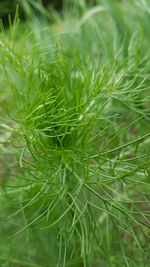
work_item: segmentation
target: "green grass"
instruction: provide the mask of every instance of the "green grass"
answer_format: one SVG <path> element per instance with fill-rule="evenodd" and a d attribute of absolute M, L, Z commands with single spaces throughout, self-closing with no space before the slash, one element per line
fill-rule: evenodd
<path fill-rule="evenodd" d="M 1 184 L 0 199 L 0 237 L 0 266 L 38 266 L 48 267 L 53 266 L 64 266 L 145 267 L 149 267 L 150 189 L 150 97 L 149 90 L 150 52 L 149 45 L 150 1 L 135 0 L 113 1 L 96 1 L 96 6 L 88 5 L 83 1 L 66 1 L 60 15 L 54 11 L 49 12 L 33 1 L 34 6 L 42 12 L 38 17 L 28 5 L 24 7 L 28 12 L 28 19 L 24 22 L 19 22 L 17 11 L 8 29 L 1 29 L 0 38 L 0 114 L 0 158 L 1 162 L 0 173 Z"/>

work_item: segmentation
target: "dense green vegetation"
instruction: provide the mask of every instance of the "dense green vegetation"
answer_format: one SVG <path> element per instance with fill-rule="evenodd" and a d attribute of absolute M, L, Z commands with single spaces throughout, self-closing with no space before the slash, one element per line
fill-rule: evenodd
<path fill-rule="evenodd" d="M 50 15 L 51 9 L 56 10 L 60 13 L 67 1 L 59 0 L 38 0 L 34 1 L 30 0 L 1 0 L 0 3 L 0 18 L 3 22 L 3 25 L 5 25 L 5 27 L 9 25 L 9 17 L 14 17 L 17 4 L 19 7 L 19 16 L 22 21 L 26 20 L 30 17 L 32 12 L 36 13 L 36 16 L 40 16 L 41 10 L 41 6 L 42 8 L 44 7 L 49 13 Z M 69 3 L 70 1 L 70 0 L 67 2 Z"/>
<path fill-rule="evenodd" d="M 150 258 L 150 219 L 150 74 L 150 33 L 149 29 L 150 21 L 150 0 L 126 0 L 122 1 L 96 0 L 94 6 L 81 0 L 63 2 L 63 10 L 59 13 L 54 9 L 46 9 L 37 1 L 32 1 L 33 8 L 26 0 L 22 6 L 27 15 L 26 20 L 20 21 L 17 9 L 12 19 L 9 18 L 9 28 L 4 29 L 1 22 L 0 43 L 0 181 L 0 266 L 7 267 L 23 266 L 44 267 L 56 266 L 61 267 L 67 266 L 116 267 L 148 267 Z"/>

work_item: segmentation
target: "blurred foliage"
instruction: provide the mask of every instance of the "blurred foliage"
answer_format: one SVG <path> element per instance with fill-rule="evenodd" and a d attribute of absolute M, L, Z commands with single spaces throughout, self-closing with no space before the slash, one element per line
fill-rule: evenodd
<path fill-rule="evenodd" d="M 85 3 L 91 6 L 92 6 L 96 4 L 96 1 L 94 0 L 88 0 L 82 1 L 70 0 L 65 1 L 63 0 L 38 0 L 34 1 L 30 0 L 23 1 L 25 0 L 1 0 L 0 3 L 0 19 L 2 19 L 4 25 L 8 25 L 9 20 L 8 18 L 9 16 L 13 17 L 15 14 L 17 5 L 19 5 L 19 12 L 21 20 L 24 20 L 28 15 L 25 6 L 29 5 L 34 11 L 34 13 L 36 9 L 36 5 L 38 5 L 39 4 L 48 9 L 52 7 L 53 8 L 59 12 L 63 9 L 63 5 L 64 7 L 67 2 L 67 5 L 71 5 L 74 3 L 78 5 L 80 2 L 81 6 L 84 2 Z"/>
<path fill-rule="evenodd" d="M 1 0 L 0 3 L 0 17 L 5 25 L 8 25 L 8 18 L 9 16 L 13 17 L 15 13 L 17 5 L 19 5 L 19 11 L 21 19 L 25 19 L 26 17 L 26 10 L 24 9 L 24 5 L 25 1 L 19 0 Z M 41 4 L 42 1 L 42 5 L 47 8 L 50 6 L 54 6 L 52 7 L 56 9 L 57 10 L 62 10 L 63 0 L 45 0 L 41 1 L 36 1 L 36 3 L 39 2 Z M 27 0 L 26 3 L 30 5 L 34 10 L 34 6 L 32 4 L 33 1 Z"/>

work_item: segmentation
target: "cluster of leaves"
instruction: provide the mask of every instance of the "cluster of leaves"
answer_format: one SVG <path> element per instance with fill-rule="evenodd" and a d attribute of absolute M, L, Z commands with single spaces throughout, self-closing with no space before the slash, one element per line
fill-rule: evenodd
<path fill-rule="evenodd" d="M 127 266 L 148 266 L 149 250 L 150 183 L 150 142 L 150 111 L 149 78 L 150 63 L 149 42 L 150 3 L 148 0 L 120 1 L 98 0 L 96 6 L 88 9 L 84 1 L 73 1 L 71 6 L 67 4 L 62 17 L 54 12 L 53 17 L 54 23 L 49 25 L 47 12 L 41 7 L 42 13 L 39 18 L 33 15 L 28 21 L 20 24 L 17 12 L 14 21 L 7 32 L 1 30 L 0 41 L 1 72 L 0 77 L 1 85 L 0 89 L 1 99 L 0 116 L 1 146 L 1 193 L 0 197 L 1 207 L 1 232 L 0 255 L 1 266 Z"/>

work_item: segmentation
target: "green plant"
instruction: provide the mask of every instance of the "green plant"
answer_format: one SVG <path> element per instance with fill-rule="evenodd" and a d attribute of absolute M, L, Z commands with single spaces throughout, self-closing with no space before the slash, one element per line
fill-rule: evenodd
<path fill-rule="evenodd" d="M 25 23 L 19 23 L 18 14 L 7 33 L 2 30 L 0 35 L 1 77 L 1 140 L 2 181 L 1 186 L 1 231 L 0 256 L 1 266 L 136 266 L 148 266 L 149 250 L 149 194 L 150 190 L 149 183 L 150 160 L 149 145 L 150 130 L 149 123 L 150 118 L 149 95 L 149 35 L 148 31 L 149 15 L 149 1 L 115 1 L 97 1 L 97 6 L 89 8 L 83 1 L 74 1 L 73 5 L 66 5 L 63 15 L 53 14 L 53 24 L 49 25 L 46 13 L 38 18 L 34 16 Z"/>

